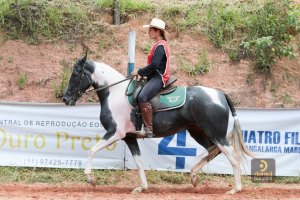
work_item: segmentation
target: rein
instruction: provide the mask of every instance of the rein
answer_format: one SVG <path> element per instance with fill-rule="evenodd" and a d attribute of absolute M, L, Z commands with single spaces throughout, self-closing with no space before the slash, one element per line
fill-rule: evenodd
<path fill-rule="evenodd" d="M 85 91 L 87 92 L 80 93 L 78 90 L 78 97 L 80 97 L 84 94 L 88 94 L 92 92 L 95 92 L 103 90 L 118 84 L 122 82 L 126 81 L 130 79 L 130 81 L 125 92 L 126 97 L 127 96 L 132 95 L 137 85 L 137 80 L 138 76 L 136 76 L 136 80 L 135 82 L 133 91 L 130 93 L 128 93 L 128 89 L 130 85 L 134 78 L 134 76 L 130 75 L 128 76 L 124 79 L 122 80 L 107 86 L 101 88 Z M 79 82 L 81 83 L 81 81 Z M 81 84 L 79 85 L 81 86 Z"/>

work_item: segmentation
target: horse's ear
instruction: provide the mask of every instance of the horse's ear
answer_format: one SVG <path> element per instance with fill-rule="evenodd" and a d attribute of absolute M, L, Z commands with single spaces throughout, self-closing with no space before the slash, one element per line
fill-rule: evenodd
<path fill-rule="evenodd" d="M 84 66 L 85 61 L 86 63 L 87 55 L 87 51 L 86 54 L 81 60 L 79 64 L 80 66 Z"/>

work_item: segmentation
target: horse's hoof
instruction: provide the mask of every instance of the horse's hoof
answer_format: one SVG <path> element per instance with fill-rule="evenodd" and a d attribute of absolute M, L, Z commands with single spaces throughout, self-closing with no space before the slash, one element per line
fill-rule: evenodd
<path fill-rule="evenodd" d="M 194 187 L 196 187 L 198 183 L 199 177 L 198 178 L 197 174 L 191 174 L 191 182 Z"/>
<path fill-rule="evenodd" d="M 89 180 L 89 181 L 94 188 L 96 187 L 97 183 L 97 179 L 95 177 L 91 177 Z"/>
<path fill-rule="evenodd" d="M 130 193 L 135 194 L 137 194 L 146 192 L 147 190 L 148 189 L 141 187 L 139 187 L 135 189 Z"/>
<path fill-rule="evenodd" d="M 227 192 L 226 193 L 226 194 L 230 194 L 231 195 L 236 193 L 241 192 L 241 188 L 240 190 L 238 189 L 233 189 Z"/>

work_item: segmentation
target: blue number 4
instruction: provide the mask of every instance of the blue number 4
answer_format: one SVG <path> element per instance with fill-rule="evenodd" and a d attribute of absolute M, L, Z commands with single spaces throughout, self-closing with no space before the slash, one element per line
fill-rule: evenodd
<path fill-rule="evenodd" d="M 177 133 L 177 146 L 180 146 L 178 147 L 168 147 L 169 143 L 171 142 L 175 135 L 173 135 L 166 137 L 162 139 L 158 146 L 158 154 L 161 155 L 166 155 L 185 156 L 196 156 L 196 148 L 181 148 L 186 146 L 186 130 Z M 176 157 L 176 169 L 184 169 L 185 163 L 185 157 Z"/>

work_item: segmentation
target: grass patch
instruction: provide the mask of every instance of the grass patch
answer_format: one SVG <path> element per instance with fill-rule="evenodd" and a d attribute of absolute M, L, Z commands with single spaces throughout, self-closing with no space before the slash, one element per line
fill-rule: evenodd
<path fill-rule="evenodd" d="M 12 56 L 8 56 L 8 60 L 9 58 L 8 62 L 12 63 L 13 61 L 13 57 Z"/>
<path fill-rule="evenodd" d="M 65 59 L 64 61 L 63 59 L 62 63 L 63 67 L 62 69 L 62 73 L 59 79 L 60 79 L 60 82 L 57 86 L 56 82 L 53 82 L 53 87 L 55 91 L 54 90 L 54 95 L 56 98 L 60 98 L 63 97 L 65 91 L 68 85 L 69 79 L 70 79 L 71 71 L 69 67 L 68 68 L 68 64 Z"/>
<path fill-rule="evenodd" d="M 291 103 L 293 101 L 291 96 L 286 92 L 285 92 L 283 96 L 282 94 L 283 104 L 285 105 Z"/>
<path fill-rule="evenodd" d="M 291 177 L 277 176 L 275 179 L 275 183 L 279 183 L 290 184 L 299 184 L 300 182 L 300 176 L 296 177 Z"/>
<path fill-rule="evenodd" d="M 53 184 L 64 185 L 68 185 L 73 182 L 74 184 L 78 184 L 78 182 L 83 183 L 87 183 L 87 179 L 83 172 L 83 169 L 76 169 L 54 168 L 41 168 L 19 167 L 0 167 L 0 176 L 1 174 L 0 182 L 16 182 L 23 181 L 27 183 L 34 183 L 39 182 Z M 93 173 L 98 180 L 98 185 L 112 185 L 116 184 L 122 180 L 128 178 L 124 171 L 116 170 L 110 170 L 104 169 L 106 170 L 93 170 Z"/>
<path fill-rule="evenodd" d="M 146 1 L 141 1 L 127 0 L 123 0 L 121 1 L 120 2 L 120 12 L 123 14 L 128 14 L 126 15 L 133 14 L 147 12 L 155 11 L 156 7 L 154 4 L 151 4 Z"/>
<path fill-rule="evenodd" d="M 96 6 L 101 9 L 109 9 L 109 10 L 113 8 L 114 4 L 114 0 L 96 0 L 95 3 Z"/>
<path fill-rule="evenodd" d="M 185 64 L 181 58 L 177 55 L 176 58 L 180 63 L 180 66 L 182 70 L 186 72 L 190 75 L 197 75 L 209 73 L 212 67 L 212 61 L 209 61 L 207 57 L 206 49 L 204 48 L 203 50 L 198 52 L 199 54 L 199 59 L 197 63 L 193 66 L 193 65 L 189 63 L 190 64 Z"/>
<path fill-rule="evenodd" d="M 276 85 L 272 85 L 270 91 L 273 92 L 277 92 L 278 88 Z"/>
<path fill-rule="evenodd" d="M 251 59 L 259 72 L 263 72 L 272 73 L 272 67 L 278 58 L 287 57 L 294 59 L 297 55 L 295 52 L 295 47 L 289 44 L 292 38 L 298 34 L 300 30 L 299 19 L 300 11 L 300 7 L 293 4 L 293 0 L 280 0 L 276 1 L 270 0 L 262 1 L 239 1 L 235 0 L 231 1 L 226 0 L 210 1 L 195 1 L 187 2 L 179 1 L 163 2 L 159 7 L 156 2 L 132 0 L 122 0 L 120 3 L 121 18 L 129 16 L 135 17 L 144 13 L 149 13 L 153 17 L 163 18 L 175 31 L 190 31 L 201 34 L 205 33 L 216 47 L 225 49 L 231 61 L 239 61 L 241 51 Z M 20 10 L 23 19 L 21 23 L 17 18 L 15 2 L 12 0 L 0 1 L 0 20 L 1 28 L 8 33 L 7 37 L 14 39 L 22 37 L 27 39 L 30 44 L 36 43 L 39 39 L 51 41 L 56 40 L 63 37 L 68 39 L 80 35 L 87 37 L 92 36 L 100 32 L 104 29 L 104 21 L 100 27 L 97 19 L 100 17 L 96 13 L 108 11 L 113 13 L 114 0 L 76 1 L 59 0 L 55 1 L 43 1 L 24 0 L 20 6 Z M 192 74 L 207 73 L 209 65 L 201 63 L 200 66 L 206 65 L 206 69 L 192 70 L 198 66 L 191 66 L 187 64 L 184 68 Z M 103 48 L 101 43 L 98 49 L 98 53 Z M 147 51 L 148 47 L 143 47 L 143 51 Z"/>
<path fill-rule="evenodd" d="M 39 182 L 57 185 L 75 185 L 88 183 L 83 169 L 52 168 L 42 168 L 20 167 L 2 167 L 0 169 L 0 182 L 3 183 L 23 182 L 28 183 L 34 183 Z M 166 183 L 175 184 L 190 184 L 190 173 L 182 172 L 147 170 L 146 173 L 146 177 L 148 182 L 153 185 L 161 185 Z M 97 185 L 115 185 L 121 182 L 121 181 L 130 184 L 132 171 L 135 173 L 134 177 L 139 174 L 137 170 L 128 171 L 104 169 L 100 170 L 92 170 L 93 175 L 97 178 Z M 199 174 L 199 183 L 206 181 L 221 181 L 227 184 L 234 185 L 234 179 L 233 175 L 215 174 L 208 174 L 203 172 Z M 300 177 L 280 177 L 275 178 L 275 183 L 286 184 L 296 184 L 300 183 Z M 242 175 L 241 177 L 243 186 L 259 187 L 263 184 L 257 183 L 251 183 L 251 176 Z M 135 179 L 134 185 L 138 185 L 138 184 Z"/>
<path fill-rule="evenodd" d="M 148 42 L 144 41 L 143 44 L 137 43 L 137 44 L 142 51 L 146 54 L 150 54 L 148 53 L 151 51 L 151 47 L 150 42 Z"/>
<path fill-rule="evenodd" d="M 112 46 L 114 42 L 114 35 L 115 34 L 111 33 L 111 37 L 109 38 L 105 38 L 101 39 L 99 43 L 97 48 L 96 55 L 98 58 L 102 58 L 102 57 L 101 53 L 103 49 L 109 46 Z"/>
<path fill-rule="evenodd" d="M 80 32 L 83 33 L 82 29 L 88 25 L 88 18 L 87 11 L 83 5 L 74 4 L 69 1 L 65 1 L 61 0 L 53 2 L 44 1 L 40 1 L 24 0 L 20 6 L 20 10 L 23 20 L 20 22 L 17 18 L 15 2 L 15 1 L 9 0 L 5 1 L 0 1 L 0 21 L 2 24 L 2 30 L 13 33 L 8 35 L 16 40 L 23 33 L 26 27 L 26 33 L 29 37 L 28 42 L 33 43 L 38 39 L 46 39 L 50 41 L 54 39 L 59 38 L 67 34 L 76 34 Z"/>
<path fill-rule="evenodd" d="M 156 8 L 157 7 L 153 4 L 149 3 L 146 1 L 128 0 L 121 0 L 123 1 L 119 1 L 119 6 L 121 14 L 125 15 L 137 13 L 141 13 L 147 11 L 147 12 L 152 11 L 154 11 Z M 114 6 L 114 0 L 96 0 L 95 3 L 96 6 L 100 9 L 113 10 Z"/>
<path fill-rule="evenodd" d="M 215 46 L 221 48 L 231 49 L 229 56 L 231 60 L 236 60 L 236 54 L 241 48 L 247 51 L 247 55 L 252 59 L 254 64 L 260 72 L 265 72 L 272 73 L 272 66 L 276 62 L 276 58 L 287 57 L 294 59 L 297 54 L 294 52 L 294 48 L 289 44 L 293 35 L 297 35 L 299 33 L 300 29 L 298 16 L 300 15 L 300 7 L 293 5 L 293 1 L 289 0 L 282 0 L 274 1 L 268 0 L 261 4 L 256 1 L 245 3 L 237 2 L 225 7 L 224 1 L 212 2 L 207 10 L 207 18 L 206 33 Z"/>
<path fill-rule="evenodd" d="M 203 24 L 204 20 L 203 15 L 204 11 L 203 2 L 201 5 L 198 1 L 197 3 L 189 4 L 181 4 L 171 5 L 167 7 L 163 8 L 159 8 L 164 10 L 160 11 L 163 13 L 163 19 L 167 21 L 171 21 L 172 22 L 172 26 L 174 27 L 176 32 L 179 32 L 183 30 L 189 29 L 194 30 L 198 25 Z"/>
<path fill-rule="evenodd" d="M 26 87 L 27 81 L 27 73 L 24 74 L 20 76 L 18 76 L 18 80 L 17 84 L 20 90 L 24 89 L 25 85 Z"/>
<path fill-rule="evenodd" d="M 189 175 L 189 173 L 181 172 L 164 171 L 148 170 L 146 173 L 147 180 L 152 184 L 162 184 L 165 182 L 166 182 L 174 184 L 183 184 L 188 182 L 190 178 Z"/>

